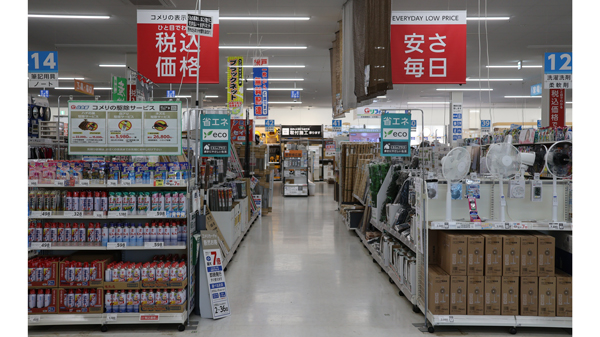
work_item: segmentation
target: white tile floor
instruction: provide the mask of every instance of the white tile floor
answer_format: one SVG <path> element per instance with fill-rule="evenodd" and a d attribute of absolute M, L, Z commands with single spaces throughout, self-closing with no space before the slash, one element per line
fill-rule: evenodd
<path fill-rule="evenodd" d="M 388 282 L 388 278 L 372 260 L 356 235 L 344 227 L 333 198 L 333 185 L 317 183 L 315 196 L 304 198 L 282 198 L 277 183 L 272 213 L 255 223 L 240 246 L 226 274 L 232 316 L 217 321 L 195 317 L 199 322 L 196 330 L 189 329 L 181 333 L 176 331 L 176 326 L 111 326 L 107 333 L 101 334 L 97 326 L 36 328 L 30 331 L 30 335 L 106 336 L 111 335 L 144 336 L 148 334 L 182 336 L 192 334 L 223 337 L 240 336 L 429 336 L 429 333 L 420 333 L 411 323 L 423 322 L 423 316 L 413 313 L 411 304 L 404 298 L 399 296 L 396 286 Z M 436 336 L 508 336 L 508 328 L 473 327 L 469 328 L 436 329 Z M 568 335 L 568 330 L 558 329 L 521 328 L 518 335 L 539 336 Z"/>

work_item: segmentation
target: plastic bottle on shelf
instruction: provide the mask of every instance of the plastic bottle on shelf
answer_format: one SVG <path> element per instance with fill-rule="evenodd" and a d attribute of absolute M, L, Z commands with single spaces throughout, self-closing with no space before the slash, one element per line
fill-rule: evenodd
<path fill-rule="evenodd" d="M 142 289 L 142 292 L 141 290 L 139 301 L 141 305 L 145 305 L 148 304 L 148 295 L 146 289 Z"/>
<path fill-rule="evenodd" d="M 151 289 L 147 291 L 147 304 L 150 305 L 155 305 L 155 294 L 154 290 Z"/>
<path fill-rule="evenodd" d="M 64 236 L 64 242 L 70 242 L 73 240 L 72 237 L 72 231 L 71 224 L 69 223 L 65 223 Z"/>
<path fill-rule="evenodd" d="M 164 210 L 167 212 L 173 211 L 172 204 L 173 199 L 172 197 L 172 193 L 167 191 L 168 192 L 164 192 Z"/>
<path fill-rule="evenodd" d="M 178 226 L 174 223 L 176 222 L 171 222 L 170 227 L 171 225 L 170 232 L 170 241 L 172 246 L 178 245 Z"/>
<path fill-rule="evenodd" d="M 81 191 L 79 197 L 79 202 L 78 211 L 86 211 L 87 199 L 87 192 L 83 191 Z"/>
<path fill-rule="evenodd" d="M 117 225 L 116 229 L 115 242 L 123 242 L 123 228 L 121 223 L 117 224 L 115 225 Z"/>
<path fill-rule="evenodd" d="M 120 269 L 120 265 L 118 264 L 114 264 L 112 268 L 112 282 L 117 282 L 119 281 Z"/>
<path fill-rule="evenodd" d="M 148 271 L 149 263 L 144 263 L 141 268 L 140 270 L 141 272 L 141 280 L 144 281 L 148 281 Z"/>
<path fill-rule="evenodd" d="M 163 290 L 162 295 L 162 299 L 161 301 L 163 305 L 165 305 L 169 304 L 169 296 L 167 290 L 165 290 L 167 289 Z"/>
<path fill-rule="evenodd" d="M 84 289 L 82 293 L 82 308 L 87 308 L 90 306 L 90 302 L 89 293 L 88 289 Z"/>
<path fill-rule="evenodd" d="M 97 261 L 93 261 L 90 266 L 89 269 L 89 280 L 92 281 L 97 279 L 98 277 L 98 272 L 96 266 Z"/>
<path fill-rule="evenodd" d="M 89 306 L 91 307 L 95 307 L 97 304 L 97 291 L 94 289 L 93 288 L 90 292 L 89 297 Z"/>
<path fill-rule="evenodd" d="M 153 282 L 156 281 L 156 263 L 154 262 L 148 266 L 148 280 L 149 282 Z"/>
<path fill-rule="evenodd" d="M 104 282 L 111 282 L 112 280 L 112 268 L 113 264 L 111 263 L 110 263 L 106 266 L 105 271 L 104 278 Z"/>
<path fill-rule="evenodd" d="M 108 200 L 107 193 L 103 191 L 100 194 L 100 209 L 96 210 L 99 211 L 101 211 L 106 212 L 108 209 Z"/>
<path fill-rule="evenodd" d="M 106 223 L 102 225 L 101 234 L 101 238 L 102 246 L 106 247 L 108 242 L 109 242 L 109 228 L 108 228 Z"/>
<path fill-rule="evenodd" d="M 140 296 L 140 294 L 138 290 L 134 290 L 136 291 L 133 294 L 133 312 L 139 312 Z"/>
<path fill-rule="evenodd" d="M 75 274 L 75 282 L 82 282 L 83 280 L 83 270 L 81 262 L 75 262 L 74 272 Z"/>
<path fill-rule="evenodd" d="M 43 233 L 43 237 L 42 242 L 51 242 L 50 224 L 51 223 L 46 223 L 44 224 Z"/>
<path fill-rule="evenodd" d="M 181 242 L 182 246 L 187 240 L 187 225 L 185 220 L 182 220 L 181 223 L 182 236 L 180 237 L 182 238 Z"/>
<path fill-rule="evenodd" d="M 139 246 L 144 246 L 144 228 L 143 228 L 141 223 L 137 225 L 136 230 L 136 245 Z"/>
<path fill-rule="evenodd" d="M 132 246 L 137 246 L 137 229 L 135 228 L 135 224 L 128 224 L 129 230 L 129 244 Z"/>
<path fill-rule="evenodd" d="M 153 222 L 151 227 L 150 230 L 150 238 L 149 242 L 157 242 L 157 228 L 155 223 Z"/>
<path fill-rule="evenodd" d="M 157 289 L 155 294 L 154 292 L 154 301 L 155 305 L 161 305 L 162 303 L 162 289 Z"/>
<path fill-rule="evenodd" d="M 127 272 L 126 281 L 128 282 L 132 282 L 133 280 L 133 267 L 132 263 L 127 263 L 126 268 L 126 274 Z"/>
<path fill-rule="evenodd" d="M 176 303 L 176 291 L 173 289 L 171 289 L 168 294 L 168 304 L 171 305 L 175 305 Z"/>
<path fill-rule="evenodd" d="M 79 226 L 79 241 L 82 242 L 86 242 L 86 229 L 84 223 L 80 223 Z"/>
<path fill-rule="evenodd" d="M 118 297 L 119 303 L 119 312 L 121 313 L 125 313 L 126 311 L 126 295 L 125 290 L 121 290 L 119 293 L 119 299 Z"/>
<path fill-rule="evenodd" d="M 83 263 L 82 272 L 82 281 L 85 282 L 89 282 L 90 278 L 90 273 L 88 261 Z"/>
<path fill-rule="evenodd" d="M 52 294 L 50 289 L 46 289 L 44 296 L 44 303 L 43 307 L 49 307 L 51 303 L 52 298 Z"/>
<path fill-rule="evenodd" d="M 112 295 L 112 311 L 113 313 L 117 313 L 120 312 L 119 307 L 119 291 L 116 291 L 116 289 Z"/>
<path fill-rule="evenodd" d="M 135 282 L 139 282 L 141 279 L 141 270 L 142 264 L 140 263 L 138 263 L 134 265 L 132 270 L 133 274 L 133 278 L 132 281 Z"/>
<path fill-rule="evenodd" d="M 110 290 L 107 290 L 105 293 L 105 312 L 107 313 L 111 313 L 112 311 L 112 294 Z"/>
<path fill-rule="evenodd" d="M 93 211 L 94 209 L 94 201 L 93 192 L 89 191 L 88 191 L 86 195 L 86 201 L 85 199 L 86 204 L 85 211 Z"/>
<path fill-rule="evenodd" d="M 64 222 L 63 224 L 62 222 L 58 224 L 57 233 L 57 241 L 60 242 L 65 242 L 65 229 Z"/>
<path fill-rule="evenodd" d="M 170 269 L 169 272 L 169 280 L 172 281 L 177 281 L 177 277 L 178 273 L 179 264 L 175 262 L 175 263 L 172 264 Z"/>
<path fill-rule="evenodd" d="M 163 229 L 163 241 L 165 246 L 169 246 L 173 245 L 171 242 L 171 228 L 168 222 L 166 222 Z"/>
<path fill-rule="evenodd" d="M 119 268 L 119 275 L 118 282 L 127 282 L 127 267 L 125 264 L 121 264 Z"/>
<path fill-rule="evenodd" d="M 126 312 L 130 313 L 133 312 L 133 291 L 131 290 L 130 289 L 126 296 Z"/>
<path fill-rule="evenodd" d="M 82 308 L 83 306 L 83 300 L 82 291 L 81 289 L 77 289 L 75 292 L 75 307 L 78 308 Z"/>
<path fill-rule="evenodd" d="M 123 196 L 122 192 L 115 192 L 115 205 L 116 211 L 122 211 L 123 209 Z"/>
<path fill-rule="evenodd" d="M 36 300 L 37 298 L 36 293 L 34 289 L 31 289 L 29 293 L 28 302 L 28 307 L 32 309 L 36 307 Z"/>
<path fill-rule="evenodd" d="M 94 242 L 96 241 L 95 234 L 95 227 L 93 223 L 91 221 L 89 224 L 88 222 L 87 235 L 87 241 L 90 242 Z"/>
<path fill-rule="evenodd" d="M 75 267 L 73 263 L 74 262 L 67 262 L 65 263 L 66 269 L 66 281 L 69 282 L 74 282 L 75 280 Z"/>
<path fill-rule="evenodd" d="M 164 242 L 164 227 L 162 222 L 159 222 L 158 226 L 157 227 L 156 241 L 154 242 Z"/>
<path fill-rule="evenodd" d="M 34 242 L 43 242 L 43 232 L 42 223 L 40 222 L 39 221 L 36 225 L 34 237 Z"/>
<path fill-rule="evenodd" d="M 151 236 L 151 232 L 150 227 L 148 223 L 145 223 L 144 227 L 143 228 L 143 241 L 144 243 L 148 242 L 152 242 L 150 240 Z"/>
<path fill-rule="evenodd" d="M 102 240 L 102 230 L 99 222 L 97 222 L 94 227 L 94 242 L 101 242 Z"/>
<path fill-rule="evenodd" d="M 69 289 L 67 294 L 67 298 L 66 303 L 67 308 L 74 308 L 75 306 L 75 294 L 73 289 Z"/>
<path fill-rule="evenodd" d="M 125 223 L 123 224 L 122 235 L 122 242 L 126 243 L 127 246 L 130 246 L 130 242 L 129 241 L 130 237 L 129 232 L 130 234 L 130 227 L 129 223 Z"/>

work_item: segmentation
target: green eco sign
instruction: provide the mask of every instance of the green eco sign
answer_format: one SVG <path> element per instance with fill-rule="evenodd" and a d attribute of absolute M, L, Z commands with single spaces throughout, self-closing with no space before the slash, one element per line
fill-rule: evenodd
<path fill-rule="evenodd" d="M 112 81 L 112 87 L 111 91 L 112 95 L 112 100 L 115 101 L 126 101 L 127 95 L 127 82 L 126 78 L 119 77 L 115 76 L 113 76 Z"/>
<path fill-rule="evenodd" d="M 227 114 L 204 114 L 201 118 L 201 156 L 210 157 L 230 157 L 230 116 Z"/>
<path fill-rule="evenodd" d="M 382 116 L 381 121 L 381 141 L 380 152 L 381 156 L 387 156 L 410 157 L 411 151 L 410 145 L 411 137 L 411 114 L 405 114 L 389 113 Z"/>

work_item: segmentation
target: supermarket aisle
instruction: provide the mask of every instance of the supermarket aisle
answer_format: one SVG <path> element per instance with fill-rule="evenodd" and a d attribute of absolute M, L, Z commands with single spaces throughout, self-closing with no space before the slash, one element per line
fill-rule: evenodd
<path fill-rule="evenodd" d="M 284 198 L 279 195 L 280 183 L 276 183 L 273 213 L 262 218 L 262 222 L 255 223 L 238 250 L 226 273 L 232 316 L 219 320 L 201 319 L 197 330 L 187 330 L 182 333 L 176 332 L 176 326 L 111 326 L 109 332 L 102 334 L 97 327 L 55 327 L 45 331 L 37 329 L 32 335 L 107 336 L 112 335 L 143 336 L 165 334 L 176 336 L 196 335 L 221 337 L 240 336 L 426 336 L 411 325 L 415 322 L 422 322 L 423 316 L 412 313 L 412 305 L 398 294 L 398 289 L 388 282 L 388 278 L 372 260 L 354 233 L 348 232 L 342 222 L 333 199 L 333 185 L 317 182 L 315 195 L 308 198 Z M 449 336 L 466 334 L 473 336 L 508 335 L 506 328 L 489 328 L 437 329 L 435 334 Z M 567 335 L 566 330 L 540 329 L 519 329 L 519 335 L 536 336 Z"/>

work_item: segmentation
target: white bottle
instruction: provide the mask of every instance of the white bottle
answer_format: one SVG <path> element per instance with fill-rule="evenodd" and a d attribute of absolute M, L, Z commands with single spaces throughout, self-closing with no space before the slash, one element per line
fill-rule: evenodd
<path fill-rule="evenodd" d="M 28 298 L 28 307 L 32 309 L 36 307 L 36 295 L 35 290 L 31 289 Z"/>
<path fill-rule="evenodd" d="M 163 239 L 164 245 L 169 246 L 173 245 L 171 242 L 171 228 L 169 225 L 169 223 L 166 223 L 163 229 Z"/>
<path fill-rule="evenodd" d="M 170 239 L 171 245 L 178 245 L 178 226 L 174 223 L 171 224 L 170 233 Z"/>
<path fill-rule="evenodd" d="M 157 229 L 156 238 L 155 242 L 164 242 L 164 227 L 161 222 L 158 226 Z"/>
<path fill-rule="evenodd" d="M 112 282 L 112 275 L 113 271 L 112 266 L 109 265 L 106 269 L 105 271 L 104 282 Z"/>

